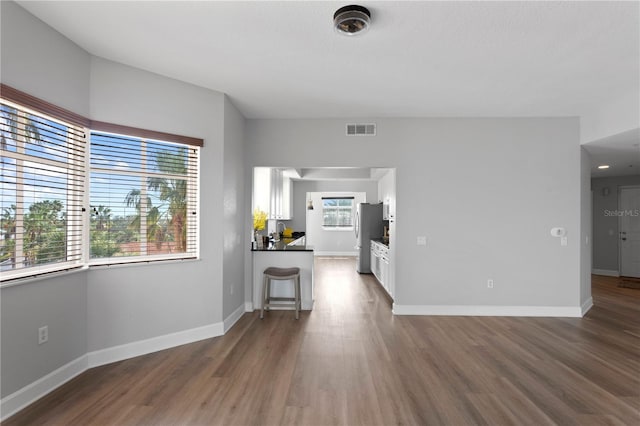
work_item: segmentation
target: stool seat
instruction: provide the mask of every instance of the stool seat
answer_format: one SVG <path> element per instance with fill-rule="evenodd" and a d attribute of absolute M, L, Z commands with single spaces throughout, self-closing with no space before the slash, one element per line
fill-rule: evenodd
<path fill-rule="evenodd" d="M 269 275 L 273 277 L 285 277 L 292 276 L 296 275 L 300 273 L 300 268 L 297 267 L 287 268 L 269 267 L 264 270 L 264 274 Z"/>
<path fill-rule="evenodd" d="M 300 270 L 298 267 L 285 268 L 273 267 L 267 267 L 263 273 L 263 287 L 262 302 L 260 318 L 264 318 L 264 310 L 273 307 L 285 307 L 295 309 L 295 318 L 299 320 L 299 312 L 301 308 Z M 294 291 L 295 297 L 271 297 L 271 280 L 282 281 L 294 280 Z M 283 302 L 294 302 L 292 303 L 272 303 L 272 301 Z"/>

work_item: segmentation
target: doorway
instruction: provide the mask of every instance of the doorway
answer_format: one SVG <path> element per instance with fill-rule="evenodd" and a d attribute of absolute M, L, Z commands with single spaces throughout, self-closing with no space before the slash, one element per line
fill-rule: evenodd
<path fill-rule="evenodd" d="M 620 275 L 624 277 L 640 278 L 640 186 L 620 187 L 619 203 L 619 207 L 616 213 L 619 219 L 619 247 L 620 269 Z"/>

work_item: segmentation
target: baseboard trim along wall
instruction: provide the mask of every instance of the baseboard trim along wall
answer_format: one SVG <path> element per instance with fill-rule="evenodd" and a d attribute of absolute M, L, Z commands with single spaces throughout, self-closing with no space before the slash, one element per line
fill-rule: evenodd
<path fill-rule="evenodd" d="M 245 305 L 241 306 L 222 322 L 177 332 L 87 353 L 6 397 L 0 401 L 0 422 L 4 420 L 41 398 L 80 374 L 91 368 L 163 350 L 182 345 L 223 335 L 237 322 L 244 312 Z"/>
<path fill-rule="evenodd" d="M 224 333 L 224 326 L 222 322 L 155 337 L 143 340 L 91 352 L 88 353 L 89 368 L 95 367 L 151 353 L 198 341 L 223 335 Z"/>
<path fill-rule="evenodd" d="M 614 270 L 596 269 L 592 269 L 592 274 L 596 275 L 607 276 L 615 277 L 619 277 L 620 275 L 618 270 Z"/>
<path fill-rule="evenodd" d="M 590 297 L 582 304 L 581 309 L 581 316 L 584 316 L 593 306 L 593 301 L 592 297 Z"/>
<path fill-rule="evenodd" d="M 0 421 L 3 421 L 14 414 L 46 395 L 60 386 L 71 380 L 88 369 L 88 356 L 85 354 L 19 390 L 7 396 L 0 401 Z"/>
<path fill-rule="evenodd" d="M 254 310 L 253 304 L 252 301 L 245 301 L 245 312 L 253 312 Z"/>
<path fill-rule="evenodd" d="M 243 303 L 226 318 L 224 319 L 223 323 L 224 333 L 227 333 L 244 314 L 245 312 L 245 307 Z"/>
<path fill-rule="evenodd" d="M 461 305 L 400 305 L 393 303 L 393 315 L 412 315 L 435 316 L 502 316 L 525 317 L 582 317 L 582 307 L 560 306 L 483 306 Z"/>

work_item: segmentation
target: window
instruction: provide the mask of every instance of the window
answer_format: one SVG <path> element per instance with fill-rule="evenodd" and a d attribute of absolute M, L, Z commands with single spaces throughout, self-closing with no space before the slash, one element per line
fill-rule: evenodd
<path fill-rule="evenodd" d="M 198 183 L 199 151 L 204 141 L 200 139 L 94 121 L 0 83 L 0 285 L 17 279 L 94 264 L 193 258 L 197 256 L 198 230 Z"/>
<path fill-rule="evenodd" d="M 354 197 L 322 197 L 323 209 L 323 227 L 341 228 L 346 227 L 353 227 L 353 213 Z"/>
<path fill-rule="evenodd" d="M 75 267 L 82 264 L 82 231 L 85 172 L 85 134 L 84 129 L 23 107 L 3 99 L 0 103 L 0 143 L 1 147 L 0 168 L 0 269 L 3 279 L 19 277 Z"/>
<path fill-rule="evenodd" d="M 90 257 L 92 263 L 119 263 L 125 261 L 154 259 L 195 257 L 197 253 L 197 173 L 199 148 L 177 143 L 92 131 L 91 136 L 90 175 Z"/>

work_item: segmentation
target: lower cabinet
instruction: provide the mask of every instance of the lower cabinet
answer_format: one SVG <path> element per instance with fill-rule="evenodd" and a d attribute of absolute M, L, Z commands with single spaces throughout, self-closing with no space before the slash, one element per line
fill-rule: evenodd
<path fill-rule="evenodd" d="M 385 290 L 392 296 L 389 284 L 389 273 L 390 268 L 389 263 L 389 251 L 388 247 L 380 243 L 371 240 L 371 268 L 372 272 Z"/>

